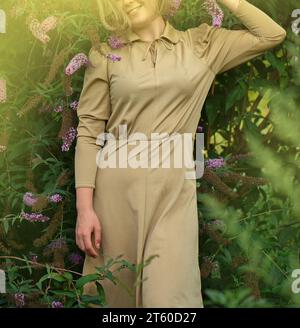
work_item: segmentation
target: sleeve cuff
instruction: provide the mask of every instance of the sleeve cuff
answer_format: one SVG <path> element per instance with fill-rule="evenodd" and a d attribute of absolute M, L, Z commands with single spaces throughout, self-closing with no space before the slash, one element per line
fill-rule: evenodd
<path fill-rule="evenodd" d="M 93 184 L 76 184 L 75 187 L 75 189 L 82 187 L 87 187 L 95 189 L 95 185 Z"/>
<path fill-rule="evenodd" d="M 236 8 L 233 12 L 233 14 L 237 14 L 240 10 L 241 7 L 244 0 L 239 0 L 238 3 L 237 7 Z"/>

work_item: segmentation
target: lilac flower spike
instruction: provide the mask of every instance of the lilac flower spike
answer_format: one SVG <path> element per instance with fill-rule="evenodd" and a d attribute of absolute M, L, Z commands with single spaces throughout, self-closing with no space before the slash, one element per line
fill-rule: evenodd
<path fill-rule="evenodd" d="M 38 200 L 36 196 L 32 193 L 30 192 L 26 192 L 23 197 L 23 200 L 24 204 L 30 207 L 34 205 L 35 205 Z"/>
<path fill-rule="evenodd" d="M 200 126 L 198 126 L 196 131 L 200 133 L 200 132 L 204 132 L 202 131 L 204 130 L 202 126 L 198 125 Z"/>
<path fill-rule="evenodd" d="M 58 113 L 63 111 L 63 106 L 61 105 L 57 106 L 59 107 L 54 108 L 54 112 L 57 112 Z"/>
<path fill-rule="evenodd" d="M 70 104 L 70 108 L 75 111 L 77 110 L 79 103 L 77 100 L 75 100 Z"/>
<path fill-rule="evenodd" d="M 69 76 L 72 75 L 83 66 L 87 66 L 89 63 L 88 57 L 83 53 L 79 53 L 73 57 L 67 66 L 65 70 L 65 74 Z"/>
<path fill-rule="evenodd" d="M 223 19 L 223 16 L 221 15 L 215 15 L 217 16 L 213 16 L 213 26 L 216 27 L 221 27 Z"/>
<path fill-rule="evenodd" d="M 214 159 L 209 159 L 205 161 L 206 167 L 211 168 L 209 169 L 214 169 L 222 167 L 225 165 L 225 161 L 224 158 L 216 158 Z"/>
<path fill-rule="evenodd" d="M 170 6 L 168 13 L 166 15 L 168 18 L 174 16 L 179 9 L 181 4 L 181 0 L 172 0 Z"/>
<path fill-rule="evenodd" d="M 64 151 L 69 151 L 70 147 L 72 143 L 76 137 L 76 133 L 77 133 L 75 128 L 71 126 L 63 138 L 63 145 L 61 146 L 61 150 Z"/>
<path fill-rule="evenodd" d="M 54 308 L 63 308 L 64 307 L 63 303 L 62 303 L 59 301 L 54 301 L 51 303 L 51 307 Z"/>
<path fill-rule="evenodd" d="M 121 39 L 115 36 L 111 36 L 108 38 L 108 42 L 111 48 L 116 49 L 122 48 L 124 45 L 124 44 Z"/>
<path fill-rule="evenodd" d="M 68 258 L 70 262 L 74 264 L 75 265 L 76 265 L 80 264 L 83 260 L 82 256 L 78 253 L 74 252 L 70 254 Z"/>
<path fill-rule="evenodd" d="M 62 196 L 59 194 L 54 194 L 50 196 L 49 195 L 48 200 L 53 203 L 58 203 L 62 201 Z"/>
<path fill-rule="evenodd" d="M 40 213 L 34 213 L 36 212 L 31 213 L 27 213 L 23 211 L 22 210 L 21 214 L 20 214 L 22 218 L 30 222 L 45 222 L 50 220 L 50 218 Z"/>
<path fill-rule="evenodd" d="M 217 0 L 205 0 L 203 4 L 203 6 L 212 17 L 212 23 L 214 27 L 221 27 L 223 21 L 224 15 L 223 11 L 222 10 L 216 1 Z"/>
<path fill-rule="evenodd" d="M 14 296 L 15 303 L 17 307 L 22 308 L 25 304 L 25 295 L 23 293 L 17 292 L 19 293 L 15 293 Z"/>
<path fill-rule="evenodd" d="M 119 61 L 123 58 L 122 57 L 114 54 L 110 54 L 110 53 L 105 56 L 114 62 Z"/>
<path fill-rule="evenodd" d="M 45 249 L 48 250 L 60 249 L 65 246 L 67 245 L 67 244 L 64 238 L 59 238 L 52 241 L 52 242 L 47 245 Z"/>

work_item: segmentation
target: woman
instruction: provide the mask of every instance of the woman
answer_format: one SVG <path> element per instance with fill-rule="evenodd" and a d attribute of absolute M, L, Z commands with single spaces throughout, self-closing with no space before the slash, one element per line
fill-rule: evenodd
<path fill-rule="evenodd" d="M 231 30 L 211 26 L 205 23 L 185 31 L 176 30 L 165 17 L 170 1 L 120 0 L 103 0 L 99 2 L 101 23 L 112 31 L 124 31 L 119 46 L 111 47 L 103 42 L 100 47 L 115 56 L 106 56 L 92 48 L 89 54 L 91 65 L 87 68 L 78 109 L 79 122 L 75 158 L 75 175 L 78 213 L 76 231 L 76 244 L 86 253 L 83 274 L 93 273 L 96 267 L 102 266 L 108 258 L 120 255 L 131 263 L 138 264 L 156 254 L 137 276 L 130 269 L 124 269 L 117 273 L 118 278 L 132 290 L 132 294 L 107 279 L 102 282 L 109 307 L 203 307 L 200 274 L 198 263 L 198 224 L 195 180 L 185 178 L 186 168 L 149 168 L 99 167 L 97 159 L 101 161 L 112 143 L 108 141 L 106 145 L 98 136 L 106 130 L 120 142 L 121 137 L 119 126 L 126 126 L 128 136 L 140 131 L 150 139 L 151 132 L 166 133 L 190 133 L 194 138 L 204 102 L 215 76 L 251 59 L 283 42 L 286 31 L 262 11 L 245 0 L 221 0 L 248 29 L 242 30 Z M 128 152 L 134 148 L 135 143 L 126 142 L 115 149 L 115 154 L 122 156 L 124 148 L 128 146 Z M 85 293 L 92 295 L 97 293 L 95 285 L 91 283 L 85 286 Z M 141 284 L 134 285 L 137 278 L 145 281 Z M 148 139 L 143 144 L 150 143 Z"/>

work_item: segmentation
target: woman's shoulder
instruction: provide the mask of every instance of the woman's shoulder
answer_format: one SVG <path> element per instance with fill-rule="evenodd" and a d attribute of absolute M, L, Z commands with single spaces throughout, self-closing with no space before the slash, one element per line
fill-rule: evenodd
<path fill-rule="evenodd" d="M 106 43 L 108 42 L 99 42 L 99 43 L 92 45 L 89 51 L 88 55 L 89 61 L 93 64 L 97 65 L 102 64 L 100 65 L 108 67 L 107 66 L 109 62 L 113 62 L 120 61 L 122 57 L 120 51 L 120 49 L 113 49 Z"/>
<path fill-rule="evenodd" d="M 215 27 L 204 22 L 199 25 L 195 27 L 191 27 L 186 30 L 185 32 L 186 36 L 190 42 L 194 45 L 200 46 L 203 43 L 207 42 L 211 33 L 215 28 Z"/>
<path fill-rule="evenodd" d="M 97 75 L 97 76 L 102 78 L 103 80 L 108 81 L 108 60 L 107 55 L 108 49 L 106 46 L 105 42 L 100 42 L 97 44 L 93 44 L 88 51 L 88 68 L 86 68 L 90 71 L 94 71 Z"/>
<path fill-rule="evenodd" d="M 93 44 L 90 48 L 88 52 L 88 56 L 91 61 L 106 61 L 107 59 L 107 55 L 109 52 L 109 48 L 106 43 L 107 42 L 100 42 L 96 44 Z"/>

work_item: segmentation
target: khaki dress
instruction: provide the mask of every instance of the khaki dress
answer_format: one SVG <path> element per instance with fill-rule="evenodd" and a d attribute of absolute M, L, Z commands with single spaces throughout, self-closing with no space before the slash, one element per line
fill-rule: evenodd
<path fill-rule="evenodd" d="M 204 102 L 215 76 L 257 56 L 285 40 L 286 31 L 262 11 L 245 0 L 241 0 L 234 13 L 248 29 L 234 30 L 213 27 L 205 23 L 185 31 L 176 30 L 167 20 L 162 36 L 152 42 L 144 42 L 132 31 L 124 36 L 125 45 L 118 49 L 112 49 L 105 43 L 101 43 L 109 52 L 123 57 L 120 61 L 112 61 L 91 48 L 89 55 L 91 66 L 87 67 L 78 109 L 79 122 L 75 155 L 75 187 L 94 187 L 94 207 L 101 224 L 101 245 L 98 258 L 94 258 L 86 255 L 82 274 L 94 273 L 96 267 L 102 266 L 109 259 L 120 255 L 131 263 L 140 264 L 154 254 L 151 261 L 143 267 L 139 275 L 127 268 L 114 273 L 131 291 L 106 279 L 101 282 L 105 290 L 108 307 L 191 307 L 203 308 L 198 253 L 198 228 L 196 180 L 184 178 L 187 168 L 118 167 L 114 168 L 100 167 L 98 163 L 102 162 L 112 142 L 104 141 L 97 137 L 104 131 L 111 133 L 116 139 L 115 155 L 119 156 L 126 145 L 129 153 L 138 143 L 121 143 L 120 125 L 127 125 L 127 136 L 139 132 L 144 133 L 149 139 L 152 132 L 163 133 L 191 133 L 194 139 Z M 85 293 L 91 295 L 97 294 L 94 283 L 89 283 L 85 288 Z M 151 141 L 144 140 L 139 151 Z M 136 278 L 144 281 L 135 285 Z"/>

